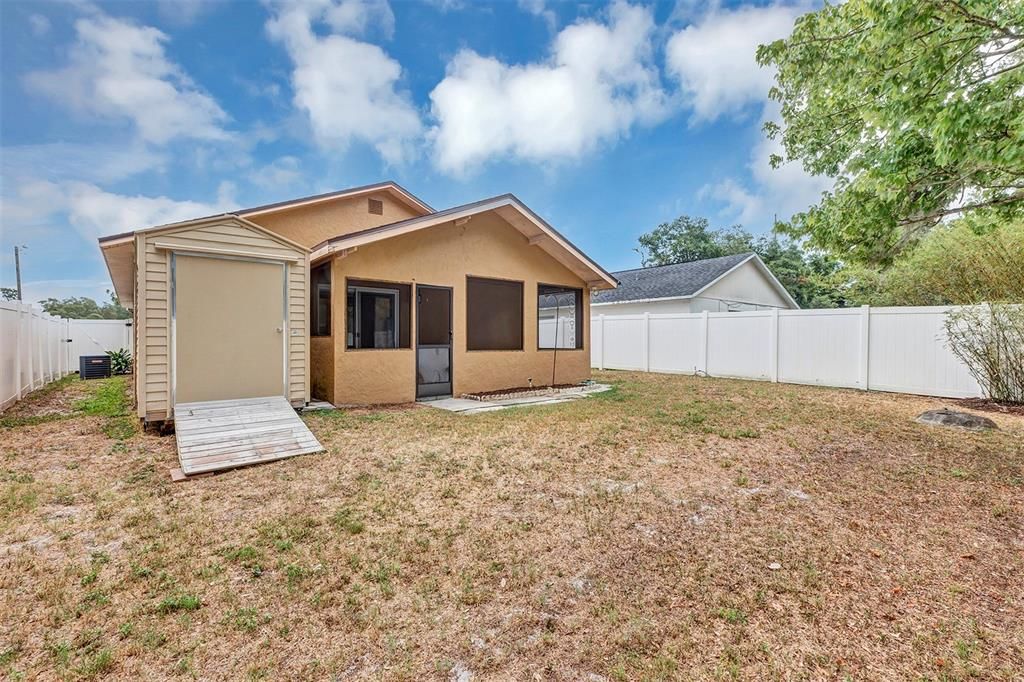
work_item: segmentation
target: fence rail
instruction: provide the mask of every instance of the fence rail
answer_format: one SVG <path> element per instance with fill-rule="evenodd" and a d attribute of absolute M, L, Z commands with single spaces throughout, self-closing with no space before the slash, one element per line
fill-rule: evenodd
<path fill-rule="evenodd" d="M 591 358 L 594 368 L 692 374 L 950 397 L 980 397 L 983 391 L 966 367 L 947 346 L 944 322 L 952 307 L 906 307 L 878 308 L 864 307 L 845 309 L 777 310 L 723 313 L 600 315 L 591 319 Z"/>
<path fill-rule="evenodd" d="M 54 317 L 31 305 L 17 302 L 0 302 L 0 413 L 29 393 L 78 370 L 78 356 L 102 354 L 109 350 L 132 347 L 132 329 L 130 320 L 76 320 Z"/>

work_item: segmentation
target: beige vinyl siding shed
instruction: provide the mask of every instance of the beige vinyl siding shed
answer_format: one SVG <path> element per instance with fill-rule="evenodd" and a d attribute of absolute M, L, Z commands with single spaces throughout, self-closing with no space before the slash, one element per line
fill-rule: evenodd
<path fill-rule="evenodd" d="M 200 330 L 189 335 L 188 347 L 176 336 L 175 301 L 175 263 L 203 264 L 196 259 L 210 259 L 211 263 L 230 261 L 236 268 L 248 262 L 272 275 L 279 271 L 267 265 L 280 266 L 281 292 L 276 303 L 284 303 L 277 332 L 283 334 L 281 364 L 255 363 L 245 371 L 272 373 L 281 371 L 283 393 L 294 407 L 303 406 L 309 399 L 308 294 L 309 253 L 307 249 L 237 216 L 223 215 L 136 232 L 129 240 L 133 240 L 136 300 L 134 304 L 136 335 L 135 385 L 138 415 L 147 421 L 172 419 L 174 402 L 183 402 L 186 391 L 181 387 L 176 365 L 202 364 L 205 349 Z M 218 296 L 231 295 L 231 268 L 206 268 L 206 280 L 192 285 L 209 287 L 211 304 Z M 247 330 L 240 328 L 236 334 L 219 334 L 204 340 L 211 344 L 233 343 L 240 354 L 248 347 Z M 222 381 L 224 394 L 200 398 L 209 400 L 247 397 L 243 380 L 238 388 Z M 113 272 L 118 243 L 103 245 Z M 249 300 L 249 309 L 258 310 L 263 301 Z M 192 293 L 192 298 L 202 304 L 202 297 Z M 245 289 L 239 289 L 238 296 L 245 297 Z M 235 375 L 244 380 L 245 372 Z M 204 306 L 190 305 L 190 309 Z"/>

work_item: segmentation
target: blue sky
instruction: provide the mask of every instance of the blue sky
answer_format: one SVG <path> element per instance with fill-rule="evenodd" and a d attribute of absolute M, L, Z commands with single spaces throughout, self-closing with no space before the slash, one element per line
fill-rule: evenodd
<path fill-rule="evenodd" d="M 707 216 L 716 225 L 742 224 L 755 233 L 813 202 L 829 184 L 792 164 L 773 172 L 767 158 L 777 147 L 760 133 L 763 121 L 778 114 L 766 96 L 773 75 L 754 63 L 755 45 L 787 35 L 795 18 L 811 8 L 806 2 L 743 4 L 693 2 L 577 4 L 524 0 L 488 3 L 453 0 L 305 0 L 293 3 L 189 0 L 142 2 L 0 2 L 0 222 L 0 286 L 14 286 L 12 246 L 27 245 L 22 267 L 27 300 L 74 295 L 102 296 L 109 283 L 95 240 L 100 235 L 393 178 L 438 209 L 512 191 L 609 270 L 638 266 L 637 236 L 683 213 Z"/>

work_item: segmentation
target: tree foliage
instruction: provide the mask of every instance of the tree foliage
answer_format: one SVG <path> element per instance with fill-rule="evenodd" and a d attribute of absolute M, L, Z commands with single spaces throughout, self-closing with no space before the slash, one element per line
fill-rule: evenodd
<path fill-rule="evenodd" d="M 938 227 L 925 236 L 914 249 L 897 259 L 890 267 L 883 269 L 853 266 L 837 272 L 833 277 L 833 287 L 844 292 L 844 297 L 852 303 L 878 305 L 965 305 L 986 302 L 1024 303 L 1024 222 L 1003 223 L 994 225 L 972 219 L 962 219 Z"/>
<path fill-rule="evenodd" d="M 787 158 L 800 161 L 808 172 L 836 177 L 836 187 L 816 206 L 793 217 L 783 230 L 794 237 L 808 237 L 812 245 L 829 250 L 842 260 L 886 264 L 948 215 L 963 215 L 982 210 L 998 213 L 1004 219 L 1024 213 L 1024 2 L 1017 0 L 851 0 L 800 17 L 790 37 L 758 48 L 758 63 L 777 67 L 777 81 L 769 96 L 780 102 L 783 126 L 771 122 L 764 127 L 771 138 L 780 138 Z M 776 167 L 784 160 L 776 154 L 771 161 Z"/>
<path fill-rule="evenodd" d="M 7 301 L 16 301 L 18 297 L 17 288 L 0 287 L 0 300 Z"/>
<path fill-rule="evenodd" d="M 115 294 L 108 291 L 110 301 L 100 304 L 88 297 L 72 297 L 64 299 L 49 298 L 41 301 L 42 308 L 51 315 L 73 319 L 129 319 L 131 315 L 130 311 L 121 306 Z"/>
<path fill-rule="evenodd" d="M 756 253 L 802 307 L 834 307 L 843 303 L 841 286 L 831 277 L 839 268 L 839 263 L 825 254 L 818 252 L 805 252 L 796 242 L 769 237 L 755 237 L 738 225 L 723 229 L 712 229 L 707 218 L 682 215 L 671 222 L 662 224 L 652 231 L 640 236 L 638 251 L 645 267 L 692 261 L 750 252 Z"/>

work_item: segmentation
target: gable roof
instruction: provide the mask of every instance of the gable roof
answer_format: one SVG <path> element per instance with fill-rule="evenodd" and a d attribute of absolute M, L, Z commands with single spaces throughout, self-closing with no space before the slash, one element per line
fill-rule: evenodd
<path fill-rule="evenodd" d="M 137 233 L 161 230 L 175 225 L 224 216 L 235 216 L 248 218 L 269 213 L 292 209 L 334 200 L 346 199 L 383 191 L 387 192 L 412 208 L 424 214 L 435 213 L 433 208 L 393 181 L 387 181 L 379 183 L 350 188 L 323 194 L 308 196 L 290 200 L 199 217 L 180 222 L 157 225 L 101 237 L 98 240 L 101 246 L 107 243 L 131 237 Z"/>
<path fill-rule="evenodd" d="M 752 262 L 766 277 L 774 289 L 794 308 L 800 307 L 754 252 L 738 254 L 695 261 L 621 271 L 612 273 L 621 283 L 617 289 L 595 293 L 592 299 L 592 305 L 665 299 L 682 299 L 695 297 L 745 263 Z"/>
<path fill-rule="evenodd" d="M 130 308 L 134 308 L 134 297 L 136 256 L 135 233 L 131 232 L 120 235 L 114 235 L 100 239 L 100 248 L 116 294 L 123 305 Z M 138 231 L 146 233 L 150 237 L 157 237 L 163 234 L 172 234 L 184 230 L 223 223 L 229 223 L 265 235 L 269 238 L 302 254 L 309 253 L 307 248 L 257 224 L 237 215 L 231 214 L 218 214 L 212 216 L 162 225 Z M 210 248 L 210 252 L 218 251 L 218 248 Z"/>
<path fill-rule="evenodd" d="M 370 193 L 385 191 L 391 194 L 397 199 L 422 213 L 433 213 L 435 209 L 392 180 L 379 183 L 371 184 L 332 192 L 293 199 L 235 211 L 236 215 L 250 217 L 334 200 L 350 198 Z"/>
<path fill-rule="evenodd" d="M 494 211 L 525 236 L 530 244 L 541 248 L 578 275 L 592 287 L 600 289 L 616 287 L 617 280 L 512 194 L 501 195 L 421 216 L 338 236 L 320 243 L 312 248 L 311 260 L 314 261 L 336 253 L 415 231 L 448 223 L 468 220 L 478 214 Z"/>

